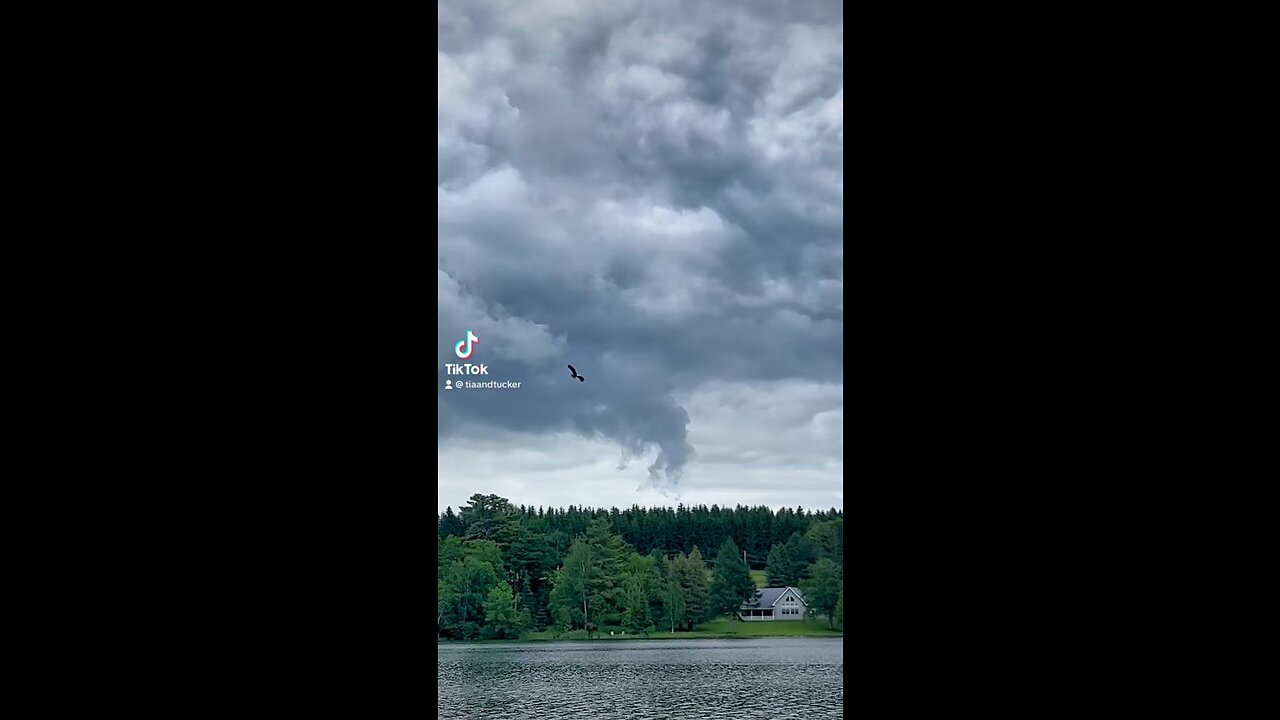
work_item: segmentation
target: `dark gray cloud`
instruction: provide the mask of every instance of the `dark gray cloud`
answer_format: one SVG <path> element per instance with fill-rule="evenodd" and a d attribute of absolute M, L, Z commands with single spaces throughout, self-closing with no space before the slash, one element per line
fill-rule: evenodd
<path fill-rule="evenodd" d="M 702 436 L 718 438 L 703 483 L 713 488 L 731 474 L 732 438 L 770 432 L 768 413 L 752 416 L 767 426 L 735 433 L 709 427 L 735 419 L 707 404 L 691 417 L 689 399 L 746 395 L 777 384 L 839 389 L 838 408 L 821 392 L 781 423 L 807 425 L 824 412 L 823 433 L 842 421 L 843 261 L 843 31 L 841 6 L 834 2 L 514 2 L 446 0 L 439 3 L 438 104 L 438 366 L 454 361 L 452 346 L 470 329 L 482 338 L 474 361 L 489 363 L 494 379 L 519 379 L 520 391 L 439 392 L 442 442 L 462 431 L 501 427 L 525 439 L 565 432 L 610 441 L 624 461 L 645 457 L 653 486 L 669 490 L 702 449 L 691 442 L 691 424 L 707 423 Z M 842 471 L 842 450 L 828 442 L 820 448 Z M 568 384 L 568 361 L 588 376 L 589 382 Z"/>

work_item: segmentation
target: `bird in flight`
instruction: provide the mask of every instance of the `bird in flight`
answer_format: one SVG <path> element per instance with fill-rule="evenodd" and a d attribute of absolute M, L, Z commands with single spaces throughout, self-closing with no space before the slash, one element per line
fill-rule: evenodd
<path fill-rule="evenodd" d="M 572 377 L 577 379 L 581 382 L 585 382 L 585 377 L 578 374 L 575 368 L 571 365 L 567 365 L 568 369 L 571 371 Z"/>

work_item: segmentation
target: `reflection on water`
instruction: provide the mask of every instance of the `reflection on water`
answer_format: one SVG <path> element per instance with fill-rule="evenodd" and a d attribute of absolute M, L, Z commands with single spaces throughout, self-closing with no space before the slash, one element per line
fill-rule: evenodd
<path fill-rule="evenodd" d="M 843 717 L 843 645 L 840 639 L 765 638 L 749 640 L 666 640 L 611 642 L 492 644 L 444 644 L 438 646 L 438 717 L 447 719 L 576 718 L 646 720 L 665 718 L 740 719 L 774 714 L 771 710 L 786 709 L 788 716 L 813 720 Z"/>

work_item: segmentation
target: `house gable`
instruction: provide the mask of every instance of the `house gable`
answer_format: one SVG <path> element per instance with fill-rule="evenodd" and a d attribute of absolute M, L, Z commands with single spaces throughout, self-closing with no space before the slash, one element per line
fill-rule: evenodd
<path fill-rule="evenodd" d="M 776 599 L 771 603 L 771 607 L 776 605 L 780 602 L 784 601 L 788 596 L 794 597 L 795 601 L 803 607 L 807 607 L 807 603 L 803 600 L 803 595 L 795 587 L 787 586 L 782 588 L 782 592 L 778 593 Z"/>

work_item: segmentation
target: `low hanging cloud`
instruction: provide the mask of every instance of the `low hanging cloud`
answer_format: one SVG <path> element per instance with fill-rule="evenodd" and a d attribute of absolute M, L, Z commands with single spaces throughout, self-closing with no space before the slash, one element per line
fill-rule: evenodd
<path fill-rule="evenodd" d="M 738 393 L 795 382 L 806 387 L 842 387 L 843 295 L 843 12 L 839 2 L 750 2 L 441 0 L 438 63 L 438 365 L 454 361 L 452 347 L 470 329 L 481 338 L 475 361 L 490 363 L 495 379 L 521 380 L 519 391 L 447 392 L 442 369 L 437 383 L 442 443 L 462 432 L 513 432 L 524 441 L 565 432 L 611 441 L 619 450 L 619 467 L 645 456 L 650 486 L 672 492 L 695 463 L 696 423 L 715 425 L 710 436 L 732 439 L 734 416 L 709 408 L 691 413 L 688 399 L 715 387 L 733 386 Z M 814 399 L 815 414 L 803 422 L 829 430 L 838 411 Z M 589 379 L 583 384 L 568 379 L 569 362 Z M 719 459 L 707 472 L 732 473 Z"/>

